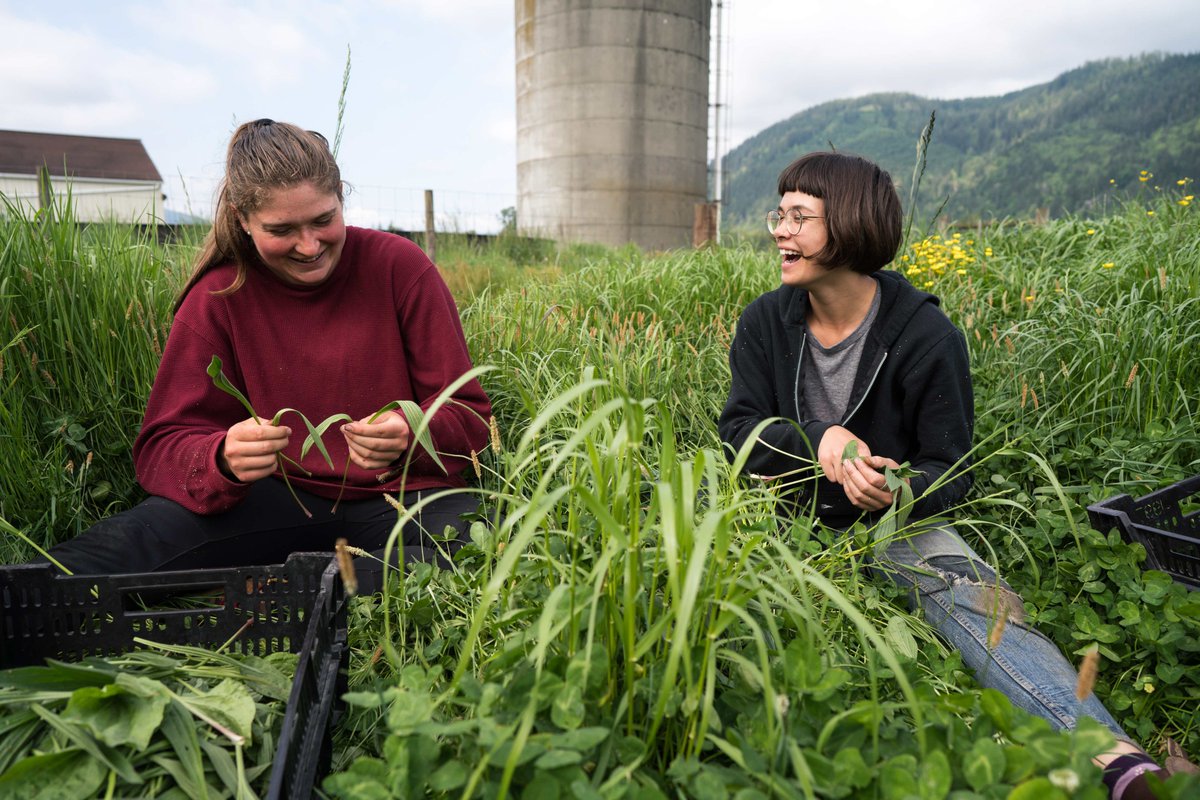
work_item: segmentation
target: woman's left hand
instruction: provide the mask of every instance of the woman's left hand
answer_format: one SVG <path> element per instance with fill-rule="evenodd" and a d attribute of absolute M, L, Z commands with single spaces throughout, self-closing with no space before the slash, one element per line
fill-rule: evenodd
<path fill-rule="evenodd" d="M 887 489 L 886 479 L 883 471 L 886 467 L 899 468 L 900 464 L 893 459 L 880 456 L 869 456 L 861 458 L 846 460 L 843 464 L 844 473 L 843 488 L 846 495 L 855 507 L 868 511 L 877 511 L 890 505 L 893 500 L 893 493 Z"/>
<path fill-rule="evenodd" d="M 394 411 L 390 411 L 371 422 L 369 418 L 345 424 L 340 428 L 348 443 L 351 462 L 362 468 L 368 470 L 378 470 L 387 468 L 409 448 L 411 441 L 411 431 L 405 417 Z"/>

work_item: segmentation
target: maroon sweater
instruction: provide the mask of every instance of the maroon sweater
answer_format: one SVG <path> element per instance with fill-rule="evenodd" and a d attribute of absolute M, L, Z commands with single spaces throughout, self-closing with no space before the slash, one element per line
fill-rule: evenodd
<path fill-rule="evenodd" d="M 235 399 L 215 387 L 205 371 L 214 355 L 221 358 L 226 377 L 245 394 L 258 415 L 269 419 L 285 407 L 299 410 L 315 425 L 331 415 L 344 412 L 359 421 L 393 400 L 415 400 L 426 410 L 444 389 L 472 367 L 455 303 L 434 265 L 414 243 L 393 234 L 348 227 L 345 246 L 331 278 L 319 287 L 296 287 L 283 283 L 263 267 L 249 270 L 244 286 L 229 296 L 215 296 L 210 292 L 230 286 L 236 272 L 232 263 L 212 268 L 189 293 L 174 321 L 133 452 L 138 480 L 149 493 L 170 499 L 199 514 L 212 514 L 230 509 L 243 498 L 249 487 L 220 473 L 215 456 L 228 428 L 249 415 Z M 461 474 L 472 450 L 481 451 L 487 442 L 490 403 L 478 381 L 472 380 L 459 388 L 428 422 L 434 445 L 449 473 L 445 474 L 414 442 L 406 482 L 399 475 L 381 485 L 375 473 L 350 464 L 343 498 L 351 501 L 403 490 L 464 486 Z M 299 454 L 307 432 L 301 418 L 288 412 L 280 421 L 293 431 L 285 453 L 313 474 L 309 478 L 289 463 L 288 474 L 294 485 L 321 496 L 338 497 L 349 448 L 336 424 L 323 437 L 334 465 L 331 469 L 314 446 L 303 460 Z"/>

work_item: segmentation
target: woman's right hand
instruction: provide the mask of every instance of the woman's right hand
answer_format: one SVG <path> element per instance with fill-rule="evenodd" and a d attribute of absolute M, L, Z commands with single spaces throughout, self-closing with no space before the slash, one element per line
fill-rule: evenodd
<path fill-rule="evenodd" d="M 229 428 L 217 455 L 219 468 L 228 477 L 244 483 L 250 483 L 272 475 L 277 467 L 277 456 L 288 444 L 292 431 L 288 427 L 271 425 L 269 420 L 251 418 L 242 421 Z"/>
<path fill-rule="evenodd" d="M 848 442 L 857 441 L 858 455 L 863 458 L 870 457 L 872 453 L 868 445 L 849 430 L 839 425 L 833 425 L 827 429 L 818 445 L 818 460 L 826 478 L 836 484 L 843 484 L 846 479 L 845 468 L 843 461 L 843 453 Z"/>

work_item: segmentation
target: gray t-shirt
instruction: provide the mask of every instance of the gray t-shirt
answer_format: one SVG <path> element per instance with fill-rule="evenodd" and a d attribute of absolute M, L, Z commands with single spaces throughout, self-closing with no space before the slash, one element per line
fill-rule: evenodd
<path fill-rule="evenodd" d="M 807 346 L 805 355 L 809 360 L 804 376 L 804 404 L 807 418 L 833 423 L 840 423 L 847 411 L 854 380 L 864 347 L 866 335 L 878 313 L 881 294 L 877 282 L 871 306 L 865 318 L 849 336 L 829 348 L 823 347 L 805 326 Z"/>

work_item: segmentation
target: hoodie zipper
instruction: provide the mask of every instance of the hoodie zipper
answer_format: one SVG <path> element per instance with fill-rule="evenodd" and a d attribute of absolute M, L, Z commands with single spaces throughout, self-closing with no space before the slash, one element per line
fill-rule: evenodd
<path fill-rule="evenodd" d="M 797 420 L 802 414 L 798 392 L 802 365 L 807 348 L 807 332 L 801 338 L 799 355 L 795 375 L 793 391 L 793 400 Z M 845 427 L 849 421 L 862 405 L 877 379 L 888 356 L 888 351 L 885 350 L 867 387 L 856 406 L 846 414 L 840 425 Z"/>
<path fill-rule="evenodd" d="M 802 334 L 797 365 L 795 375 L 793 393 L 793 397 L 795 412 L 795 419 L 800 420 L 803 412 L 799 402 L 798 390 L 799 386 L 802 365 L 807 348 L 807 332 Z"/>
<path fill-rule="evenodd" d="M 857 405 L 845 415 L 841 424 L 844 428 L 849 421 L 860 408 L 865 400 L 879 375 L 888 356 L 888 351 L 885 350 L 867 387 Z"/>

